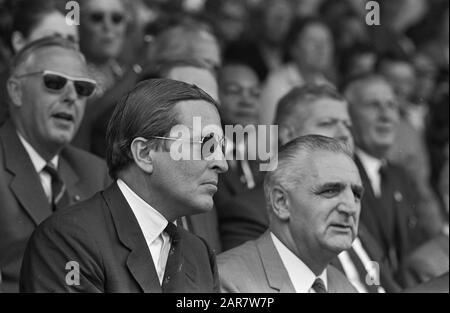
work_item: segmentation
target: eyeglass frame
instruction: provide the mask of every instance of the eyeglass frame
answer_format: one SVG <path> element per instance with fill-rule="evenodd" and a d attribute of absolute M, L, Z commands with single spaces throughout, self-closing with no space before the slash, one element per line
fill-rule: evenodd
<path fill-rule="evenodd" d="M 20 75 L 12 76 L 16 79 L 19 79 L 40 74 L 43 77 L 47 74 L 60 76 L 64 78 L 73 83 L 77 81 L 91 83 L 93 84 L 95 88 L 90 96 L 84 96 L 77 94 L 78 95 L 82 97 L 90 97 L 95 94 L 95 92 L 97 89 L 98 85 L 96 81 L 92 79 L 88 78 L 75 77 L 62 73 L 56 71 L 48 70 L 41 70 L 39 71 L 33 72 Z M 52 89 L 45 86 L 45 88 L 50 90 L 54 92 L 59 90 L 52 90 Z M 68 84 L 66 82 L 66 84 L 61 90 Z"/>
<path fill-rule="evenodd" d="M 213 133 L 210 133 L 209 135 L 205 136 L 202 137 L 201 140 L 188 139 L 184 138 L 163 137 L 161 136 L 150 136 L 149 138 L 162 140 L 181 141 L 187 142 L 191 143 L 204 144 L 204 141 L 207 137 L 212 134 L 214 138 L 215 137 L 219 137 L 217 141 L 218 142 L 220 147 L 221 147 L 222 153 L 225 157 L 226 151 L 227 138 L 224 136 L 221 137 Z M 201 152 L 202 159 L 206 159 L 203 155 L 203 149 Z M 210 154 L 214 156 L 214 153 Z"/>

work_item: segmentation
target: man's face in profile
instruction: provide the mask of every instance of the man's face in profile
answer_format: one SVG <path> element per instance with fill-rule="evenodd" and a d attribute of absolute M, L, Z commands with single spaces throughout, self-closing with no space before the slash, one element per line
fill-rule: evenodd
<path fill-rule="evenodd" d="M 159 192 L 167 198 L 167 202 L 178 208 L 183 208 L 185 215 L 203 213 L 209 211 L 213 208 L 213 195 L 217 192 L 218 174 L 228 171 L 228 166 L 224 157 L 220 160 L 190 159 L 174 160 L 169 149 L 179 142 L 175 141 L 167 141 L 168 151 L 164 151 L 156 152 L 154 162 L 155 162 L 154 171 L 152 175 L 158 183 Z M 190 138 L 183 138 L 192 150 L 194 155 L 200 156 L 202 152 L 202 146 L 199 142 L 206 136 L 210 136 L 212 127 L 216 130 L 215 136 L 218 138 L 223 138 L 223 133 L 218 112 L 214 105 L 205 101 L 187 101 L 178 103 L 174 109 L 178 115 L 179 124 L 189 128 L 190 132 Z M 200 120 L 203 128 L 199 134 L 193 131 L 199 125 L 193 125 L 195 118 Z M 212 124 L 209 130 L 204 127 Z M 195 141 L 190 144 L 189 141 Z"/>
<path fill-rule="evenodd" d="M 363 189 L 358 170 L 352 159 L 344 154 L 325 151 L 319 151 L 299 159 L 301 169 L 297 169 L 303 173 L 303 179 L 293 189 L 288 191 L 288 198 L 290 215 L 289 224 L 294 241 L 300 251 L 311 251 L 320 255 L 337 255 L 342 251 L 350 248 L 357 235 L 361 201 Z"/>

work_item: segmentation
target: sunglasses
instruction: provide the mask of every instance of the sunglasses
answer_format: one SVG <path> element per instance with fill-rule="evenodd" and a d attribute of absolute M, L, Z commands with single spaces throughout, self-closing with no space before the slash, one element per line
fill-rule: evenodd
<path fill-rule="evenodd" d="M 99 24 L 103 23 L 106 19 L 108 17 L 110 22 L 114 25 L 119 25 L 123 23 L 125 19 L 125 15 L 121 13 L 117 12 L 115 12 L 108 14 L 104 12 L 94 12 L 89 15 L 89 17 L 90 21 L 95 24 Z"/>
<path fill-rule="evenodd" d="M 38 75 L 42 75 L 44 85 L 46 89 L 52 92 L 58 92 L 64 89 L 69 81 L 73 82 L 75 89 L 78 95 L 82 97 L 89 97 L 93 95 L 96 89 L 97 84 L 95 80 L 90 79 L 86 78 L 77 78 L 73 77 L 60 73 L 52 71 L 45 70 L 21 75 L 15 77 L 19 79 L 27 76 Z"/>
<path fill-rule="evenodd" d="M 205 136 L 199 141 L 189 139 L 177 138 L 166 137 L 152 136 L 149 138 L 165 140 L 180 141 L 185 141 L 193 143 L 200 144 L 201 146 L 201 155 L 203 160 L 207 159 L 211 157 L 216 153 L 219 148 L 224 156 L 225 155 L 226 147 L 226 139 L 215 134 L 211 132 L 211 134 Z"/>

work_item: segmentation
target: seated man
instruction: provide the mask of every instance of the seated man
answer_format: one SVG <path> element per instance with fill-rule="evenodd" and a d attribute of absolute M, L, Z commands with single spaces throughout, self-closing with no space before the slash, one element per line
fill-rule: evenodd
<path fill-rule="evenodd" d="M 361 220 L 376 240 L 382 249 L 384 255 L 388 258 L 391 268 L 395 273 L 399 269 L 399 265 L 411 251 L 426 239 L 423 225 L 426 221 L 426 213 L 418 210 L 419 196 L 414 183 L 409 174 L 397 165 L 387 161 L 388 154 L 395 141 L 397 127 L 399 122 L 399 106 L 392 88 L 383 77 L 370 74 L 357 78 L 349 83 L 345 91 L 346 97 L 349 102 L 349 109 L 354 127 L 353 132 L 357 148 L 355 150 L 355 161 L 360 171 L 364 186 L 367 192 L 363 200 Z"/>
<path fill-rule="evenodd" d="M 216 102 L 198 87 L 184 83 L 166 79 L 143 81 L 120 100 L 108 127 L 107 138 L 107 159 L 109 170 L 116 183 L 88 200 L 50 218 L 39 227 L 30 240 L 24 259 L 21 275 L 21 291 L 28 292 L 212 292 L 219 290 L 215 257 L 206 241 L 172 224 L 183 216 L 208 212 L 213 208 L 213 196 L 217 189 L 218 175 L 228 169 L 221 147 L 223 136 Z M 66 265 L 79 269 L 79 275 L 70 275 L 67 282 Z M 196 125 L 199 119 L 202 125 Z"/>
<path fill-rule="evenodd" d="M 218 258 L 222 292 L 266 293 L 277 292 L 317 293 L 336 292 L 357 292 L 344 275 L 329 264 L 343 250 L 349 249 L 357 235 L 361 201 L 363 189 L 358 170 L 352 159 L 352 155 L 347 146 L 334 139 L 313 135 L 296 139 L 281 148 L 278 155 L 278 169 L 266 174 L 264 185 L 267 207 L 269 214 L 269 230 L 261 237 L 222 254 Z"/>
<path fill-rule="evenodd" d="M 307 85 L 295 88 L 281 100 L 277 108 L 276 121 L 279 127 L 279 143 L 282 145 L 298 137 L 313 134 L 331 137 L 339 140 L 347 145 L 353 152 L 354 144 L 350 129 L 352 125 L 348 111 L 348 102 L 333 87 Z M 367 230 L 365 226 L 360 223 L 359 234 L 350 251 L 341 253 L 333 262 L 336 267 L 343 271 L 360 292 L 395 292 L 401 290 L 393 278 L 390 269 L 387 265 L 381 248 Z M 222 237 L 225 248 L 231 248 L 247 241 L 256 239 L 266 231 L 269 224 L 267 212 L 265 209 L 264 192 L 262 188 L 257 188 L 251 191 L 242 194 L 227 203 L 222 213 L 225 217 L 222 222 Z M 380 269 L 376 284 L 371 285 L 366 278 L 374 264 L 377 262 Z"/>
<path fill-rule="evenodd" d="M 69 145 L 80 124 L 87 99 L 95 91 L 95 82 L 90 79 L 84 58 L 73 43 L 61 38 L 47 38 L 35 42 L 26 47 L 14 58 L 7 87 L 11 99 L 9 112 L 11 118 L 0 130 L 0 271 L 3 277 L 3 288 L 5 292 L 18 292 L 20 266 L 27 242 L 36 227 L 56 210 L 62 209 L 66 205 L 86 199 L 107 186 L 110 182 L 107 169 L 103 161 L 83 151 L 76 149 Z"/>

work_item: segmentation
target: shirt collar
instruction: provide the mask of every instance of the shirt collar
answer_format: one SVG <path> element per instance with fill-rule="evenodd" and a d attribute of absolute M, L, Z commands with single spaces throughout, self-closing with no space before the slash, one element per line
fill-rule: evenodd
<path fill-rule="evenodd" d="M 374 175 L 378 175 L 380 168 L 384 165 L 384 161 L 376 158 L 368 154 L 362 150 L 357 148 L 355 153 L 356 153 L 360 160 L 364 168 L 369 174 L 370 176 Z"/>
<path fill-rule="evenodd" d="M 271 237 L 278 252 L 287 271 L 293 285 L 297 293 L 309 293 L 310 290 L 316 279 L 319 278 L 323 281 L 326 289 L 328 290 L 327 272 L 326 268 L 318 278 L 309 268 L 306 264 L 305 264 L 293 253 L 271 232 Z"/>
<path fill-rule="evenodd" d="M 17 133 L 20 140 L 25 149 L 28 154 L 35 169 L 37 173 L 41 173 L 44 168 L 47 164 L 47 163 L 38 153 L 20 134 L 21 133 Z M 56 169 L 58 168 L 59 158 L 57 154 L 50 162 L 54 167 Z"/>
<path fill-rule="evenodd" d="M 164 216 L 159 212 L 152 207 L 134 192 L 123 180 L 119 179 L 117 182 L 118 186 L 125 198 L 127 202 L 130 206 L 135 216 L 147 242 L 149 244 L 159 237 L 164 230 L 168 224 L 168 222 Z"/>

